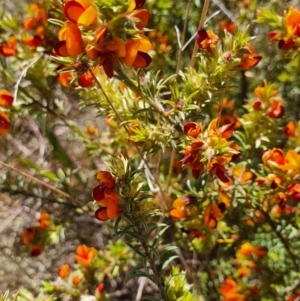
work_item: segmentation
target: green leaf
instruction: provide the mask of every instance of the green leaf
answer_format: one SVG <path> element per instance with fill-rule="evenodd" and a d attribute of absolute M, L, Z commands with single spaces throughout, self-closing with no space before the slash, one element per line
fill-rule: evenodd
<path fill-rule="evenodd" d="M 177 246 L 169 246 L 165 248 L 159 252 L 160 256 L 161 257 L 165 255 L 167 253 L 173 250 L 177 249 Z"/>
<path fill-rule="evenodd" d="M 165 261 L 162 266 L 161 270 L 163 271 L 165 268 L 166 270 L 166 268 L 170 263 L 172 261 L 177 258 L 179 257 L 177 255 L 173 255 L 175 256 L 172 256 Z"/>

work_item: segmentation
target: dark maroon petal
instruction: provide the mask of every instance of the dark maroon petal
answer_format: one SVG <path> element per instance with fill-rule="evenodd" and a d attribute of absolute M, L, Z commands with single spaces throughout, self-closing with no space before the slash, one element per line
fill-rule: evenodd
<path fill-rule="evenodd" d="M 104 199 L 106 186 L 105 184 L 100 184 L 94 188 L 92 193 L 94 200 L 99 201 L 103 200 Z"/>
<path fill-rule="evenodd" d="M 103 68 L 108 78 L 112 78 L 114 74 L 113 63 L 108 59 L 106 59 L 103 63 Z"/>
<path fill-rule="evenodd" d="M 135 0 L 136 5 L 135 9 L 137 9 L 141 8 L 144 4 L 146 0 Z"/>
<path fill-rule="evenodd" d="M 197 43 L 199 48 L 203 48 L 202 47 L 201 43 L 206 39 L 209 39 L 209 37 L 206 31 L 207 30 L 201 29 L 199 29 L 196 36 Z"/>
<path fill-rule="evenodd" d="M 182 164 L 186 164 L 190 162 L 192 162 L 193 158 L 193 156 L 191 155 L 187 155 L 181 160 L 182 162 Z"/>

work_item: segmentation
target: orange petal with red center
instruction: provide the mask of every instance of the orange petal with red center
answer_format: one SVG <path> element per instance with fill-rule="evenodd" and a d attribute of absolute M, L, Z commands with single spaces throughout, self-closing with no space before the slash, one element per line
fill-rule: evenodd
<path fill-rule="evenodd" d="M 57 55 L 65 57 L 69 56 L 69 53 L 66 46 L 66 41 L 62 41 L 58 42 L 54 47 L 54 50 Z"/>
<path fill-rule="evenodd" d="M 80 16 L 77 21 L 78 26 L 79 25 L 88 26 L 92 24 L 96 18 L 98 13 L 97 12 L 94 7 L 90 6 L 80 15 Z"/>
<path fill-rule="evenodd" d="M 83 40 L 81 34 L 81 32 L 76 24 L 71 23 L 67 23 L 66 42 L 66 47 L 68 52 L 70 56 L 75 56 L 83 52 L 84 51 L 83 44 Z"/>
<path fill-rule="evenodd" d="M 126 44 L 126 56 L 122 58 L 122 60 L 125 65 L 125 66 L 130 67 L 132 66 L 136 58 L 138 51 L 139 46 L 140 44 L 140 40 L 134 40 L 130 39 L 132 40 L 128 40 Z"/>
<path fill-rule="evenodd" d="M 8 131 L 10 124 L 8 116 L 3 112 L 0 111 L 0 135 L 5 135 Z"/>
<path fill-rule="evenodd" d="M 138 48 L 138 51 L 145 52 L 147 52 L 151 50 L 152 49 L 152 45 L 148 38 L 144 35 L 142 34 L 137 35 L 142 39 L 138 40 L 140 41 L 140 44 Z"/>
<path fill-rule="evenodd" d="M 107 208 L 102 208 L 98 209 L 95 213 L 95 217 L 99 220 L 101 221 L 105 221 L 109 219 L 110 219 L 107 214 Z"/>
<path fill-rule="evenodd" d="M 144 68 L 148 66 L 149 66 L 152 61 L 152 58 L 146 53 L 138 51 L 137 55 L 133 63 L 133 66 L 137 68 Z"/>
<path fill-rule="evenodd" d="M 36 35 L 34 36 L 28 36 L 22 37 L 22 41 L 28 46 L 32 48 L 35 48 L 42 45 L 43 44 L 43 40 L 38 36 Z"/>
<path fill-rule="evenodd" d="M 10 92 L 4 89 L 3 89 L 1 90 L 0 91 L 0 105 L 4 106 L 8 106 L 8 107 L 12 106 L 13 101 L 13 97 Z"/>
<path fill-rule="evenodd" d="M 71 0 L 66 3 L 64 7 L 64 13 L 67 18 L 72 22 L 77 23 L 78 20 L 81 15 L 85 10 L 83 6 L 79 3 L 76 1 Z"/>
<path fill-rule="evenodd" d="M 138 29 L 142 29 L 146 27 L 148 24 L 150 17 L 150 12 L 146 9 L 142 9 L 140 10 L 134 11 L 131 15 L 131 17 L 138 19 L 138 24 L 137 22 L 136 26 Z"/>

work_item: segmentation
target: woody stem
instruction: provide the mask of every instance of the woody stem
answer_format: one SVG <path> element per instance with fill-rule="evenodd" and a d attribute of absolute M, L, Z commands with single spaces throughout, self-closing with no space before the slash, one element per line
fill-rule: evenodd
<path fill-rule="evenodd" d="M 203 7 L 201 16 L 199 24 L 198 30 L 203 28 L 204 26 L 205 21 L 207 14 L 210 3 L 210 0 L 205 0 Z M 192 58 L 189 66 L 193 68 L 195 64 L 196 58 L 197 53 L 199 48 L 196 39 L 194 46 L 193 52 L 192 54 Z"/>

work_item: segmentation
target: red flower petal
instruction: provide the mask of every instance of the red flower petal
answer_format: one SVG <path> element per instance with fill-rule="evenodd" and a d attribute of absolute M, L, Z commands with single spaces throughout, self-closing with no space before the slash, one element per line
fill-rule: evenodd
<path fill-rule="evenodd" d="M 80 16 L 85 10 L 83 6 L 79 3 L 76 1 L 69 1 L 65 4 L 64 9 L 64 13 L 67 18 L 72 22 L 77 23 L 78 20 Z"/>
<path fill-rule="evenodd" d="M 106 208 L 102 208 L 98 209 L 95 213 L 95 216 L 98 220 L 103 221 L 109 220 L 110 219 L 107 214 L 107 208 L 105 207 Z"/>

